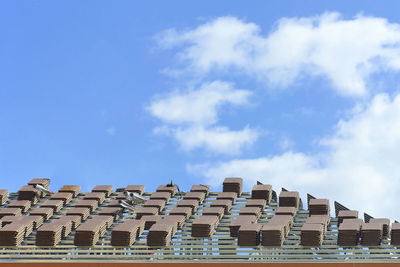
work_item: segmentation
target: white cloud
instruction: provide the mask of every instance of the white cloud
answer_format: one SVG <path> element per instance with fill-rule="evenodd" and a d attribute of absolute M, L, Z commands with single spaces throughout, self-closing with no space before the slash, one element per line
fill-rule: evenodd
<path fill-rule="evenodd" d="M 190 90 L 186 92 L 175 91 L 167 95 L 160 96 L 154 100 L 148 108 L 152 115 L 157 117 L 167 123 L 174 124 L 191 123 L 205 126 L 217 123 L 217 112 L 219 107 L 223 104 L 241 105 L 246 104 L 251 94 L 251 91 L 235 89 L 231 83 L 219 81 L 214 81 L 214 82 L 202 84 L 200 88 L 195 90 Z"/>
<path fill-rule="evenodd" d="M 284 18 L 277 21 L 275 29 L 264 37 L 259 26 L 233 17 L 221 17 L 200 26 L 192 30 L 179 32 L 172 29 L 159 35 L 159 43 L 166 48 L 184 46 L 177 55 L 184 65 L 183 69 L 200 74 L 206 74 L 211 71 L 226 70 L 232 67 L 252 76 L 278 86 L 289 86 L 306 75 L 327 77 L 331 81 L 333 88 L 343 95 L 348 96 L 362 96 L 367 94 L 367 83 L 370 75 L 376 72 L 389 70 L 400 71 L 400 24 L 390 23 L 385 19 L 360 15 L 348 20 L 342 19 L 338 13 L 326 13 L 319 16 L 303 18 Z"/>
<path fill-rule="evenodd" d="M 208 151 L 224 154 L 239 154 L 244 147 L 252 145 L 258 137 L 258 133 L 254 130 L 246 126 L 244 129 L 237 131 L 230 130 L 226 127 L 218 127 L 204 128 L 201 126 L 196 126 L 183 129 L 176 129 L 174 133 L 175 138 L 178 140 L 184 150 L 189 151 L 199 148 L 204 148 Z"/>
<path fill-rule="evenodd" d="M 350 208 L 357 209 L 378 217 L 385 217 L 389 216 L 393 219 L 400 219 L 397 204 L 400 200 L 400 94 L 392 99 L 387 94 L 381 94 L 374 97 L 370 104 L 356 108 L 350 118 L 339 122 L 333 135 L 320 141 L 320 145 L 323 152 L 315 155 L 308 155 L 301 153 L 289 152 L 276 156 L 251 159 L 240 159 L 216 164 L 197 166 L 188 166 L 188 171 L 206 176 L 207 182 L 215 186 L 220 185 L 223 178 L 229 176 L 243 176 L 248 190 L 258 180 L 270 183 L 279 191 L 281 186 L 304 193 L 310 193 L 318 197 L 324 197 L 338 201 Z"/>
<path fill-rule="evenodd" d="M 156 97 L 148 107 L 150 113 L 164 122 L 163 126 L 155 128 L 154 132 L 158 134 L 172 135 L 179 143 L 184 151 L 191 151 L 195 149 L 202 148 L 208 151 L 223 154 L 238 154 L 245 147 L 254 143 L 258 137 L 257 131 L 246 126 L 243 130 L 234 131 L 222 126 L 215 125 L 218 121 L 218 113 L 219 109 L 223 104 L 238 105 L 242 105 L 247 104 L 251 93 L 246 90 L 235 89 L 232 84 L 220 81 L 215 81 L 210 83 L 205 83 L 198 89 L 194 89 L 186 91 L 176 91 L 166 95 Z"/>

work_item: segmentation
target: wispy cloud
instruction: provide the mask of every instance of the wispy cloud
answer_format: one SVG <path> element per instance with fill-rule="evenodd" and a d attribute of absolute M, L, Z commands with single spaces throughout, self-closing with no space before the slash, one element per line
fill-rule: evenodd
<path fill-rule="evenodd" d="M 389 23 L 386 19 L 359 15 L 352 19 L 342 19 L 338 13 L 326 13 L 319 16 L 303 18 L 282 18 L 277 22 L 274 30 L 264 36 L 259 26 L 253 23 L 249 23 L 234 17 L 221 17 L 187 31 L 168 30 L 159 35 L 159 43 L 166 48 L 177 47 L 181 49 L 177 55 L 183 70 L 200 75 L 206 75 L 211 72 L 225 71 L 230 68 L 235 68 L 248 75 L 262 81 L 266 81 L 273 86 L 287 87 L 306 76 L 315 77 L 319 76 L 328 78 L 332 84 L 332 88 L 342 95 L 347 96 L 364 96 L 368 94 L 367 83 L 372 73 L 389 70 L 400 71 L 400 24 Z"/>
<path fill-rule="evenodd" d="M 155 98 L 148 107 L 149 112 L 154 116 L 160 119 L 164 123 L 163 126 L 155 128 L 155 133 L 171 135 L 179 142 L 184 151 L 191 151 L 195 149 L 202 148 L 208 151 L 223 154 L 238 154 L 245 147 L 250 145 L 255 142 L 258 137 L 257 131 L 246 126 L 244 129 L 237 131 L 231 130 L 227 127 L 217 125 L 219 108 L 223 105 L 246 105 L 252 92 L 245 90 L 235 89 L 232 84 L 220 81 L 215 81 L 210 83 L 204 83 L 197 89 L 179 91 L 175 91 L 165 95 L 160 95 Z"/>
<path fill-rule="evenodd" d="M 235 89 L 231 83 L 219 81 L 215 81 L 210 83 L 203 83 L 200 88 L 181 91 L 175 91 L 165 95 L 159 95 L 154 99 L 148 108 L 152 114 L 167 123 L 174 124 L 185 124 L 185 123 L 202 125 L 205 126 L 214 124 L 218 121 L 218 116 L 217 112 L 221 105 L 225 104 L 238 105 L 243 105 L 247 103 L 252 93 L 250 91 L 246 90 Z"/>

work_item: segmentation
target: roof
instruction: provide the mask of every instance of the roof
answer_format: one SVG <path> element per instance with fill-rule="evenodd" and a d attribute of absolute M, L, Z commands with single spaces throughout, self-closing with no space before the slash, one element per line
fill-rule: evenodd
<path fill-rule="evenodd" d="M 126 247 L 115 247 L 111 245 L 113 229 L 125 222 L 136 219 L 136 212 L 125 210 L 115 217 L 112 225 L 108 225 L 95 244 L 89 248 L 74 245 L 75 229 L 71 231 L 69 235 L 62 239 L 53 247 L 36 247 L 36 228 L 16 246 L 10 246 L 0 249 L 0 261 L 30 261 L 34 260 L 47 261 L 116 261 L 187 262 L 195 260 L 202 262 L 285 262 L 291 261 L 298 262 L 348 262 L 399 261 L 398 257 L 400 250 L 395 245 L 391 245 L 391 235 L 384 236 L 378 245 L 369 247 L 363 246 L 358 243 L 353 246 L 344 248 L 337 245 L 338 237 L 338 218 L 331 217 L 321 245 L 317 247 L 307 247 L 301 246 L 301 230 L 310 214 L 308 210 L 298 209 L 288 233 L 285 237 L 281 246 L 266 247 L 259 244 L 255 246 L 239 246 L 237 237 L 231 237 L 230 225 L 252 198 L 251 192 L 243 192 L 237 197 L 230 209 L 225 210 L 221 219 L 208 219 L 203 217 L 212 215 L 203 215 L 203 209 L 208 209 L 220 192 L 210 192 L 183 224 L 177 225 L 170 242 L 168 239 L 165 246 L 160 247 L 148 246 L 147 237 L 152 228 L 134 232 L 138 234 L 133 238 L 131 230 L 129 240 L 134 242 Z M 255 234 L 259 239 L 262 231 L 258 229 L 272 221 L 270 228 L 283 229 L 275 226 L 283 221 L 274 216 L 279 206 L 278 202 L 271 200 L 261 211 L 256 223 L 261 226 L 250 227 L 256 230 Z M 177 220 L 164 220 L 183 198 L 184 191 L 181 195 L 176 194 L 171 196 L 163 209 L 157 212 L 162 220 L 156 220 L 151 223 L 162 222 L 155 226 L 153 230 L 169 228 L 161 225 Z M 43 223 L 46 224 L 66 217 L 68 212 L 91 193 L 80 192 Z M 217 221 L 216 228 L 210 226 L 212 233 L 207 237 L 191 237 L 192 221 L 203 218 L 202 222 Z M 107 210 L 108 204 L 116 199 L 119 193 L 111 190 L 107 187 L 107 195 L 97 208 L 89 212 L 87 220 L 100 216 L 103 210 Z M 22 216 L 29 216 L 29 212 L 40 207 L 51 196 L 44 196 L 36 202 L 32 202 L 32 207 Z M 8 202 L 18 199 L 18 192 L 8 194 L 8 200 L 0 207 L 0 211 L 7 208 Z M 13 231 L 20 231 L 21 226 L 7 227 L 0 228 L 0 239 L 1 231 L 13 228 Z M 91 223 L 80 227 L 89 231 L 93 228 Z M 143 196 L 148 200 L 154 192 L 144 192 Z M 308 220 L 320 224 L 321 220 Z M 400 227 L 395 225 L 394 229 L 399 232 Z M 48 214 L 44 214 L 42 218 L 47 219 Z M 131 224 L 135 228 L 139 224 Z M 306 226 L 306 228 L 315 228 L 312 226 Z M 245 218 L 244 223 L 249 227 Z M 141 204 L 136 208 L 140 210 Z M 279 216 L 291 216 L 289 215 L 275 215 Z M 320 229 L 320 225 L 314 227 Z M 81 225 L 86 222 L 82 220 Z"/>

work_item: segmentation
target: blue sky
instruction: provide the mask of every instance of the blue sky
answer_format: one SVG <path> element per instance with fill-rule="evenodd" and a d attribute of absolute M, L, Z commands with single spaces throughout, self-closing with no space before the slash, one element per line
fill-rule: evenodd
<path fill-rule="evenodd" d="M 395 1 L 252 1 L 251 5 L 240 1 L 226 1 L 190 3 L 186 1 L 147 1 L 143 3 L 129 1 L 2 1 L 0 8 L 0 126 L 0 159 L 1 187 L 15 191 L 32 177 L 51 177 L 53 190 L 65 184 L 80 184 L 86 192 L 97 184 L 112 184 L 117 187 L 129 184 L 145 184 L 148 192 L 172 179 L 185 191 L 194 183 L 209 183 L 218 191 L 224 176 L 242 176 L 245 180 L 245 189 L 249 190 L 257 179 L 272 184 L 277 191 L 282 187 L 339 201 L 352 208 L 379 216 L 400 217 L 393 209 L 400 195 L 399 167 L 397 161 L 400 156 L 400 112 L 399 81 L 400 59 L 400 26 L 399 3 Z M 376 206 L 374 199 L 382 199 L 384 209 Z"/>

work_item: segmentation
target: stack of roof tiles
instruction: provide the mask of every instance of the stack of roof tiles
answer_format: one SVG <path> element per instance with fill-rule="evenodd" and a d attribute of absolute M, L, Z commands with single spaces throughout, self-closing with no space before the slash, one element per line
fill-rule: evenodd
<path fill-rule="evenodd" d="M 267 203 L 267 201 L 263 199 L 248 199 L 245 205 L 247 207 L 257 207 L 261 209 L 261 210 L 265 210 L 264 209 Z"/>
<path fill-rule="evenodd" d="M 44 221 L 48 220 L 53 214 L 53 209 L 51 208 L 43 207 L 41 208 L 35 208 L 30 210 L 30 215 L 39 215 L 43 217 Z"/>
<path fill-rule="evenodd" d="M 105 233 L 108 227 L 109 228 L 113 224 L 114 220 L 113 221 L 113 216 L 103 215 L 99 216 L 94 216 L 85 222 L 99 224 L 100 226 L 99 233 L 99 237 L 102 237 Z"/>
<path fill-rule="evenodd" d="M 308 206 L 310 215 L 329 215 L 330 213 L 329 200 L 327 199 L 310 199 Z"/>
<path fill-rule="evenodd" d="M 297 209 L 299 206 L 299 193 L 295 191 L 282 191 L 279 195 L 279 206 L 284 207 L 294 207 Z"/>
<path fill-rule="evenodd" d="M 61 200 L 47 200 L 40 204 L 40 207 L 45 208 L 51 208 L 53 209 L 53 213 L 57 213 L 58 212 L 62 209 L 64 202 Z"/>
<path fill-rule="evenodd" d="M 241 226 L 240 227 L 238 233 L 238 245 L 241 246 L 258 246 L 260 242 L 260 231 L 262 227 L 262 225 L 255 223 L 249 223 Z"/>
<path fill-rule="evenodd" d="M 3 227 L 8 224 L 12 223 L 17 220 L 19 220 L 24 216 L 3 216 L 0 220 L 0 228 Z"/>
<path fill-rule="evenodd" d="M 20 216 L 21 214 L 21 209 L 19 208 L 4 208 L 0 209 L 0 219 L 5 216 Z"/>
<path fill-rule="evenodd" d="M 305 223 L 308 224 L 319 224 L 323 226 L 323 237 L 326 234 L 330 219 L 328 215 L 315 215 L 307 218 Z"/>
<path fill-rule="evenodd" d="M 23 218 L 20 221 L 20 223 L 25 224 L 25 229 L 24 238 L 25 238 L 30 235 L 33 231 L 34 227 L 34 223 L 36 219 L 35 218 L 31 218 L 31 216 L 19 216 Z"/>
<path fill-rule="evenodd" d="M 126 221 L 120 224 L 113 228 L 111 236 L 111 245 L 114 246 L 130 246 L 135 242 L 137 237 L 140 235 L 144 228 L 144 221 L 140 220 L 126 220 Z"/>
<path fill-rule="evenodd" d="M 192 212 L 194 212 L 198 209 L 199 203 L 199 201 L 194 199 L 183 199 L 178 202 L 177 207 L 187 207 L 191 208 Z"/>
<path fill-rule="evenodd" d="M 219 220 L 218 216 L 201 216 L 193 220 L 192 225 L 192 231 L 191 233 L 192 237 L 211 237 L 219 221 Z"/>
<path fill-rule="evenodd" d="M 74 215 L 70 215 L 68 216 L 60 217 L 59 221 L 60 220 L 64 220 L 72 222 L 71 223 L 71 229 L 76 229 L 80 224 L 82 220 L 81 221 L 81 216 L 77 215 L 79 216 Z"/>
<path fill-rule="evenodd" d="M 204 195 L 208 195 L 210 190 L 210 186 L 209 185 L 205 185 L 202 184 L 198 185 L 193 185 L 191 188 L 190 192 L 202 192 L 206 194 Z"/>
<path fill-rule="evenodd" d="M 157 215 L 158 213 L 158 208 L 154 207 L 140 207 L 142 208 L 137 208 L 135 212 L 136 212 L 136 219 L 141 219 L 142 216 L 149 215 Z"/>
<path fill-rule="evenodd" d="M 271 224 L 283 225 L 284 227 L 284 233 L 285 237 L 288 235 L 291 228 L 293 224 L 294 220 L 293 216 L 289 215 L 275 215 L 267 223 L 273 225 Z"/>
<path fill-rule="evenodd" d="M 163 222 L 167 223 L 171 223 L 175 225 L 177 229 L 182 229 L 183 225 L 186 220 L 186 217 L 182 215 L 170 215 L 172 216 L 167 216 L 162 219 Z"/>
<path fill-rule="evenodd" d="M 29 186 L 40 185 L 44 187 L 45 189 L 49 189 L 50 183 L 50 179 L 48 178 L 32 178 L 28 183 Z M 44 197 L 45 193 L 43 192 L 39 192 L 39 196 L 42 197 Z"/>
<path fill-rule="evenodd" d="M 118 198 L 118 197 L 117 195 L 116 199 L 110 199 L 112 200 L 107 203 L 107 207 L 121 207 L 120 201 L 121 199 L 125 199 L 126 198 L 124 195 L 124 198 Z M 91 211 L 92 213 L 92 208 Z M 92 201 L 91 199 L 90 201 Z"/>
<path fill-rule="evenodd" d="M 95 200 L 97 201 L 99 205 L 103 203 L 105 199 L 106 195 L 104 192 L 89 192 L 91 193 L 86 193 L 83 197 L 83 199 L 88 200 Z"/>
<path fill-rule="evenodd" d="M 166 202 L 167 201 L 160 199 L 150 199 L 144 203 L 143 207 L 148 207 L 157 208 L 159 213 L 161 211 L 165 208 Z"/>
<path fill-rule="evenodd" d="M 0 246 L 16 246 L 20 244 L 23 240 L 25 235 L 26 225 L 22 223 L 11 223 L 6 225 L 0 229 Z"/>
<path fill-rule="evenodd" d="M 12 208 L 20 208 L 23 213 L 27 212 L 30 208 L 31 206 L 31 202 L 28 200 L 11 200 L 7 206 L 7 207 Z"/>
<path fill-rule="evenodd" d="M 198 202 L 203 202 L 205 198 L 206 194 L 207 193 L 201 192 L 187 192 L 183 197 L 183 199 L 192 199 L 200 201 Z"/>
<path fill-rule="evenodd" d="M 219 220 L 223 217 L 225 208 L 221 207 L 205 207 L 207 208 L 203 208 L 202 215 L 203 216 L 216 216 L 218 219 Z"/>
<path fill-rule="evenodd" d="M 382 240 L 383 234 L 383 225 L 380 223 L 363 223 L 361 227 L 361 245 L 368 246 L 379 246 Z"/>
<path fill-rule="evenodd" d="M 228 213 L 232 207 L 232 201 L 228 199 L 217 199 L 213 201 L 212 201 L 210 205 L 210 207 L 221 207 L 223 208 L 225 213 Z"/>
<path fill-rule="evenodd" d="M 238 237 L 238 233 L 241 226 L 245 224 L 251 224 L 256 222 L 257 221 L 257 217 L 253 215 L 241 215 L 232 220 L 229 226 L 230 230 L 230 236 L 233 237 Z"/>
<path fill-rule="evenodd" d="M 185 217 L 185 219 L 187 219 L 191 216 L 192 212 L 193 211 L 191 207 L 176 207 L 174 208 L 173 208 L 169 211 L 169 215 L 181 215 Z"/>
<path fill-rule="evenodd" d="M 163 201 L 168 202 L 170 200 L 171 196 L 170 192 L 155 192 L 151 194 L 150 199 L 150 200 L 154 199 L 165 200 Z"/>
<path fill-rule="evenodd" d="M 263 226 L 261 231 L 262 235 L 262 245 L 265 246 L 271 246 L 278 247 L 282 245 L 285 239 L 285 224 L 280 224 L 268 223 L 264 225 Z"/>
<path fill-rule="evenodd" d="M 396 246 L 400 246 L 400 223 L 396 222 L 393 222 L 391 228 L 391 244 Z"/>
<path fill-rule="evenodd" d="M 58 192 L 51 195 L 50 199 L 53 200 L 62 200 L 64 205 L 68 204 L 72 199 L 73 197 L 73 193 L 67 192 Z"/>
<path fill-rule="evenodd" d="M 225 178 L 223 182 L 223 192 L 233 192 L 237 193 L 238 196 L 240 196 L 242 192 L 242 188 L 243 180 L 242 178 Z"/>
<path fill-rule="evenodd" d="M 41 216 L 5 216 L 0 220 L 2 225 L 4 226 L 4 225 L 18 221 L 24 223 L 28 224 L 32 224 L 32 229 L 36 229 L 42 225 L 43 223 L 43 217 Z"/>
<path fill-rule="evenodd" d="M 109 197 L 113 191 L 113 186 L 111 185 L 96 185 L 92 190 L 92 192 L 98 192 L 105 193 L 105 197 Z"/>
<path fill-rule="evenodd" d="M 164 217 L 163 219 L 158 222 L 158 223 L 171 225 L 172 227 L 171 239 L 177 232 L 178 230 L 178 221 L 176 220 L 169 220 L 165 219 L 168 217 Z M 173 217 L 178 217 L 176 216 L 170 216 Z"/>
<path fill-rule="evenodd" d="M 31 179 L 28 183 L 28 185 L 36 185 L 38 184 L 43 186 L 44 188 L 49 189 L 50 183 L 50 179 L 48 178 L 35 178 Z"/>
<path fill-rule="evenodd" d="M 75 233 L 74 244 L 77 246 L 94 246 L 98 242 L 99 238 L 105 234 L 107 228 L 110 227 L 113 221 L 113 216 L 95 216 L 84 223 L 78 226 Z"/>
<path fill-rule="evenodd" d="M 96 208 L 97 210 L 98 205 L 98 201 L 93 199 L 84 199 L 77 201 L 74 205 L 74 207 L 79 208 L 88 208 L 90 212 L 93 212 Z M 118 203 L 118 207 L 120 206 Z"/>
<path fill-rule="evenodd" d="M 34 229 L 36 229 L 40 227 L 43 223 L 44 221 L 42 216 L 34 216 L 30 215 L 29 217 L 34 219 L 33 223 Z"/>
<path fill-rule="evenodd" d="M 285 238 L 288 234 L 291 227 L 293 223 L 293 215 L 274 215 L 271 220 L 268 221 L 263 227 L 261 231 L 262 235 L 262 244 L 265 246 L 281 246 Z"/>
<path fill-rule="evenodd" d="M 86 207 L 73 207 L 66 211 L 66 215 L 69 216 L 80 216 L 82 221 L 86 220 L 89 217 L 90 213 L 90 209 Z"/>
<path fill-rule="evenodd" d="M 170 196 L 174 196 L 176 193 L 178 189 L 179 188 L 175 185 L 161 185 L 157 187 L 156 192 L 166 192 L 170 193 Z"/>
<path fill-rule="evenodd" d="M 125 187 L 124 191 L 138 193 L 136 194 L 142 195 L 144 191 L 144 185 L 127 185 L 129 186 Z"/>
<path fill-rule="evenodd" d="M 174 229 L 174 225 L 170 223 L 161 223 L 162 220 L 152 225 L 147 236 L 147 245 L 150 246 L 158 246 L 156 247 L 163 246 L 168 246 L 171 241 Z"/>
<path fill-rule="evenodd" d="M 98 215 L 105 215 L 112 216 L 114 220 L 118 220 L 122 213 L 122 209 L 119 207 L 105 207 L 98 211 Z"/>
<path fill-rule="evenodd" d="M 160 220 L 161 220 L 161 216 L 159 215 L 143 215 L 142 217 L 141 215 L 141 220 L 145 222 L 144 227 L 145 230 L 149 230 L 153 224 L 154 224 Z"/>
<path fill-rule="evenodd" d="M 322 245 L 323 237 L 323 225 L 321 224 L 307 224 L 307 223 L 302 226 L 301 231 L 301 245 L 304 246 L 308 246 L 317 247 Z"/>
<path fill-rule="evenodd" d="M 338 225 L 339 225 L 344 221 L 342 220 L 349 219 L 357 219 L 358 217 L 358 211 L 354 210 L 340 210 L 338 213 Z"/>
<path fill-rule="evenodd" d="M 261 215 L 262 211 L 259 207 L 244 207 L 239 209 L 239 215 L 252 215 L 256 216 L 257 220 Z"/>
<path fill-rule="evenodd" d="M 294 207 L 279 207 L 275 212 L 276 215 L 288 215 L 295 216 L 297 212 L 297 209 Z"/>
<path fill-rule="evenodd" d="M 65 185 L 57 192 L 64 193 L 72 193 L 73 198 L 74 197 L 77 197 L 81 190 L 81 186 L 77 185 Z"/>
<path fill-rule="evenodd" d="M 66 217 L 61 217 L 61 219 L 54 220 L 53 222 L 56 222 L 62 225 L 62 238 L 65 238 L 71 233 L 72 229 L 72 220 L 66 219 L 64 218 Z"/>
<path fill-rule="evenodd" d="M 24 230 L 24 237 L 25 237 L 29 236 L 32 232 L 34 227 L 34 222 L 37 219 L 29 216 L 4 216 L 0 221 L 0 229 L 2 225 L 3 226 L 14 223 L 20 224 L 24 225 L 25 229 Z"/>
<path fill-rule="evenodd" d="M 388 236 L 390 231 L 389 226 L 390 228 L 390 219 L 386 218 L 374 218 L 370 219 L 369 223 L 375 223 L 382 224 L 383 236 Z"/>
<path fill-rule="evenodd" d="M 222 192 L 218 193 L 218 194 L 216 198 L 217 200 L 226 199 L 224 200 L 229 200 L 233 203 L 232 204 L 236 202 L 237 196 L 238 195 L 234 192 Z"/>
<path fill-rule="evenodd" d="M 340 225 L 339 227 L 338 240 L 338 245 L 343 247 L 348 246 L 354 246 L 358 245 L 359 240 L 360 236 L 361 225 L 362 223 L 361 219 L 344 219 Z"/>
<path fill-rule="evenodd" d="M 267 201 L 268 204 L 271 200 L 272 196 L 272 186 L 270 185 L 264 184 L 266 185 L 254 185 L 252 189 L 252 193 L 251 195 L 252 199 L 263 199 Z"/>
<path fill-rule="evenodd" d="M 79 246 L 93 246 L 97 243 L 99 239 L 100 229 L 101 225 L 97 223 L 89 222 L 85 222 L 77 227 L 75 234 L 74 241 L 74 245 Z"/>
<path fill-rule="evenodd" d="M 44 224 L 37 230 L 36 239 L 36 245 L 39 246 L 54 246 L 59 243 L 62 237 L 63 225 L 59 222 L 55 221 L 53 222 Z"/>
<path fill-rule="evenodd" d="M 18 192 L 18 200 L 28 200 L 32 202 L 32 204 L 36 204 L 38 200 L 40 197 L 40 192 L 32 186 L 30 185 L 25 185 L 20 188 Z"/>

